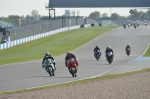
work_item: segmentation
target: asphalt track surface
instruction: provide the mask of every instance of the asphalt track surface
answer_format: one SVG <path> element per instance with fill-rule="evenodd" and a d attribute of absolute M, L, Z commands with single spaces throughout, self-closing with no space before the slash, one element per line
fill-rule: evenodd
<path fill-rule="evenodd" d="M 144 53 L 150 41 L 150 26 L 142 26 L 142 25 L 135 29 L 132 27 L 124 29 L 123 27 L 120 27 L 109 32 L 101 36 L 73 51 L 74 55 L 75 53 L 78 58 L 79 64 L 79 70 L 77 74 L 77 77 L 73 78 L 66 67 L 65 66 L 64 61 L 65 55 L 63 55 L 55 57 L 57 70 L 56 69 L 56 74 L 54 77 L 50 77 L 48 73 L 43 69 L 41 65 L 42 59 L 28 62 L 25 62 L 12 64 L 0 66 L 0 92 L 22 89 L 41 86 L 67 82 L 86 78 L 95 76 L 99 76 L 104 75 L 117 73 L 135 70 L 150 67 L 147 62 L 143 65 L 140 65 L 140 68 L 136 65 L 131 65 L 133 64 L 128 62 L 138 57 Z M 105 50 L 107 45 L 109 45 L 113 48 L 115 56 L 114 55 L 114 60 L 110 66 L 105 57 Z M 93 54 L 93 48 L 98 44 L 101 49 L 102 55 L 100 60 L 96 61 Z M 129 55 L 128 57 L 125 52 L 125 46 L 130 43 L 131 48 L 132 48 L 130 57 Z"/>

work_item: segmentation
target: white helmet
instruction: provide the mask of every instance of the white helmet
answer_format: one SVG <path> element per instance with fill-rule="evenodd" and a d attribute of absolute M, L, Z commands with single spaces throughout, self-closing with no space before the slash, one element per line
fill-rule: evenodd
<path fill-rule="evenodd" d="M 50 55 L 49 52 L 46 52 L 45 55 L 46 56 Z"/>

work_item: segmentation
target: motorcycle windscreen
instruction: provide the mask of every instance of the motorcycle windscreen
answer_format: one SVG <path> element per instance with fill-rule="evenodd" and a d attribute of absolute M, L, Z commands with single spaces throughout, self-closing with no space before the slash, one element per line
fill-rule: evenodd
<path fill-rule="evenodd" d="M 107 54 L 109 57 L 112 56 L 112 52 L 108 52 Z"/>

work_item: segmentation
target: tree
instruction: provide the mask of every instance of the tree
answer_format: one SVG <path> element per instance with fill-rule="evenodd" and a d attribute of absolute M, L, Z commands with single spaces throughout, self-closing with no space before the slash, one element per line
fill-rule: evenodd
<path fill-rule="evenodd" d="M 1 17 L 0 20 L 5 21 L 5 17 Z"/>
<path fill-rule="evenodd" d="M 14 16 L 15 25 L 20 25 L 20 23 L 19 16 L 17 15 Z"/>
<path fill-rule="evenodd" d="M 120 16 L 121 21 L 122 20 L 125 20 L 127 18 L 124 16 Z"/>
<path fill-rule="evenodd" d="M 25 19 L 28 21 L 31 21 L 31 16 L 30 15 L 26 15 Z"/>
<path fill-rule="evenodd" d="M 150 17 L 150 8 L 147 12 Z"/>
<path fill-rule="evenodd" d="M 111 15 L 111 19 L 114 20 L 119 20 L 120 19 L 120 15 L 116 13 L 114 13 Z"/>
<path fill-rule="evenodd" d="M 148 13 L 144 13 L 142 14 L 140 19 L 144 20 L 148 20 L 149 18 L 149 17 Z"/>
<path fill-rule="evenodd" d="M 19 25 L 20 23 L 19 19 L 20 21 L 20 17 L 17 15 L 9 15 L 10 21 L 11 23 L 15 25 Z"/>
<path fill-rule="evenodd" d="M 10 23 L 10 19 L 11 18 L 7 17 L 5 18 L 5 22 Z"/>
<path fill-rule="evenodd" d="M 25 20 L 25 18 L 23 14 L 22 16 L 20 16 L 21 21 L 22 20 Z"/>
<path fill-rule="evenodd" d="M 107 13 L 103 13 L 102 16 L 102 18 L 107 18 L 108 16 L 108 14 Z"/>
<path fill-rule="evenodd" d="M 33 19 L 38 20 L 39 20 L 40 16 L 39 12 L 35 9 L 36 10 L 32 10 L 31 15 Z"/>
<path fill-rule="evenodd" d="M 134 12 L 131 16 L 132 20 L 133 19 L 139 20 L 141 15 L 141 12 L 139 12 L 135 9 L 134 8 Z"/>
<path fill-rule="evenodd" d="M 100 12 L 96 11 L 91 13 L 90 12 L 89 18 L 95 19 L 99 19 L 100 17 Z"/>

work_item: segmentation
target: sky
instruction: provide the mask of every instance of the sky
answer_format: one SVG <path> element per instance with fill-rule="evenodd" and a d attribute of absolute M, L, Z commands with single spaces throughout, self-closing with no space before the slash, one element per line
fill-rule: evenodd
<path fill-rule="evenodd" d="M 41 16 L 48 16 L 49 14 L 48 9 L 47 11 L 45 7 L 46 3 L 49 3 L 49 0 L 0 0 L 0 17 L 6 17 L 10 15 L 17 15 L 21 16 L 22 15 L 26 16 L 27 15 L 31 15 L 31 11 L 35 9 L 38 11 Z M 74 11 L 75 9 L 75 13 L 79 12 L 79 16 L 89 16 L 90 13 L 95 11 L 99 11 L 101 13 L 99 14 L 107 13 L 109 17 L 111 14 L 112 13 L 117 13 L 122 16 L 126 16 L 130 15 L 129 12 L 130 9 L 136 9 L 134 8 L 55 8 L 56 12 L 56 16 L 60 16 L 64 14 L 65 12 L 65 10 L 69 10 Z M 144 9 L 137 9 L 139 12 L 139 10 L 142 11 L 147 11 Z"/>

